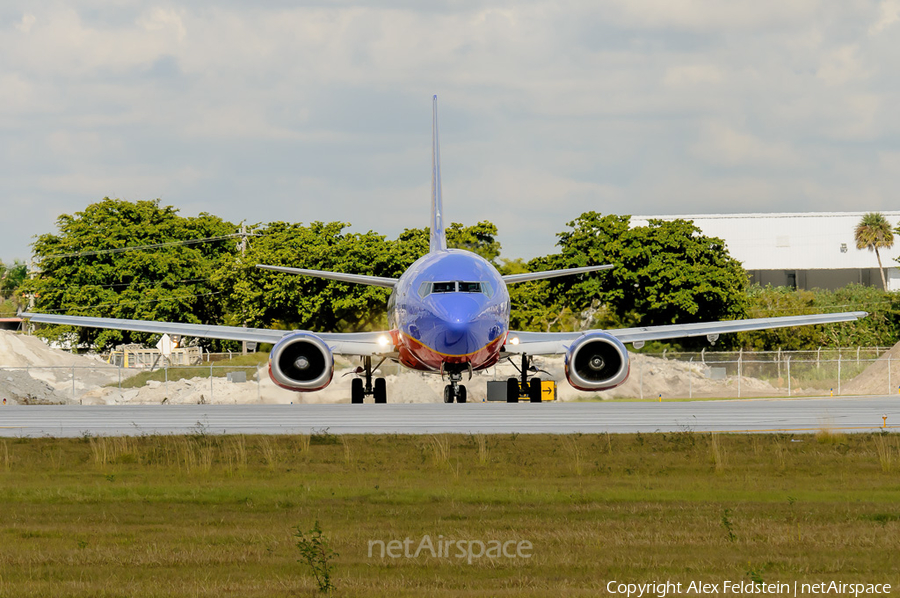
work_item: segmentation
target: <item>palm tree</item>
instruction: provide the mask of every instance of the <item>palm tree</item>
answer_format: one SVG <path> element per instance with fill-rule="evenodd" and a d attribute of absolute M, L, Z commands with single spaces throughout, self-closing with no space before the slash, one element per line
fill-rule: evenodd
<path fill-rule="evenodd" d="M 889 249 L 893 246 L 894 238 L 891 225 L 881 212 L 872 212 L 865 214 L 855 228 L 854 232 L 857 249 L 867 248 L 875 253 L 878 261 L 883 287 L 887 291 L 886 280 L 879 252 L 879 248 Z"/>

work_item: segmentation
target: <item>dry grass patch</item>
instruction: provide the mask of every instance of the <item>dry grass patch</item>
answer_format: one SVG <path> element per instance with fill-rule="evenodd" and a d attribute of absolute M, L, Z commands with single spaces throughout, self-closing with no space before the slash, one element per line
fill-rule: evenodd
<path fill-rule="evenodd" d="M 3 471 L 0 495 L 0 596 L 311 596 L 317 593 L 316 581 L 300 564 L 294 534 L 297 526 L 308 531 L 318 520 L 334 551 L 335 596 L 595 596 L 604 593 L 606 580 L 625 579 L 807 581 L 841 578 L 844 582 L 900 579 L 900 497 L 898 443 L 895 435 L 847 435 L 840 443 L 818 442 L 815 437 L 677 434 L 551 436 L 533 435 L 336 436 L 323 431 L 307 437 L 215 436 L 3 440 L 0 452 Z M 427 534 L 436 540 L 531 541 L 534 555 L 528 559 L 479 558 L 470 563 L 453 557 L 369 558 L 369 540 L 419 540 Z"/>

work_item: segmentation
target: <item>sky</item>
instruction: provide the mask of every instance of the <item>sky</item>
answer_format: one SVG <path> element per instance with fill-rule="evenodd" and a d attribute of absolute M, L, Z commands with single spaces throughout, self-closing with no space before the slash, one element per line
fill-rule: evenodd
<path fill-rule="evenodd" d="M 444 208 L 446 219 L 470 225 L 487 218 L 498 226 L 503 258 L 527 258 L 553 252 L 557 234 L 584 211 L 647 215 L 752 212 L 894 210 L 900 206 L 900 0 L 619 0 L 479 2 L 474 0 L 355 2 L 347 1 L 167 2 L 6 0 L 0 7 L 0 196 L 3 208 L 0 259 L 28 258 L 34 236 L 55 231 L 57 216 L 73 213 L 106 196 L 131 200 L 158 199 L 187 216 L 206 211 L 234 222 L 347 221 L 358 232 L 373 230 L 388 236 L 428 224 L 431 166 L 431 96 L 439 95 Z"/>

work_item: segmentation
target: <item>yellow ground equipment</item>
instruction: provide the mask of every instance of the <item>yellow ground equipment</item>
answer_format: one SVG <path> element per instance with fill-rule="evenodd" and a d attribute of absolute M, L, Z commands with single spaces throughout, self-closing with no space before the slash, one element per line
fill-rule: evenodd
<path fill-rule="evenodd" d="M 523 390 L 521 383 L 515 379 L 499 381 L 487 381 L 487 400 L 494 402 L 513 402 L 509 400 L 511 385 L 515 383 L 518 393 L 518 400 L 525 402 L 531 402 L 531 395 L 529 387 Z M 540 380 L 540 390 L 541 402 L 557 400 L 557 382 L 554 380 Z M 529 385 L 535 381 L 533 378 Z"/>

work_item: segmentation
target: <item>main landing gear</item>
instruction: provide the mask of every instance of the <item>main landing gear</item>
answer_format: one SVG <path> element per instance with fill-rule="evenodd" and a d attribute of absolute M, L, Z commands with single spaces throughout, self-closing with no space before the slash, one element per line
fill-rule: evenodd
<path fill-rule="evenodd" d="M 363 367 L 358 369 L 358 373 L 364 374 L 366 380 L 356 377 L 351 380 L 351 403 L 356 404 L 363 404 L 365 396 L 373 396 L 375 404 L 382 404 L 387 402 L 387 397 L 386 382 L 384 378 L 375 378 L 373 386 L 373 381 L 372 372 L 380 367 L 385 360 L 384 357 L 373 369 L 371 356 L 365 356 L 363 363 Z"/>
<path fill-rule="evenodd" d="M 531 359 L 527 354 L 522 354 L 521 359 L 521 367 L 517 366 L 510 357 L 510 362 L 520 373 L 520 378 L 514 378 L 512 377 L 507 380 L 507 403 L 518 403 L 520 399 L 526 399 L 533 403 L 542 403 L 542 380 L 538 377 L 533 377 L 529 382 L 528 377 L 530 373 L 536 373 L 540 372 L 549 373 L 543 370 L 539 370 L 536 366 L 531 365 Z"/>

